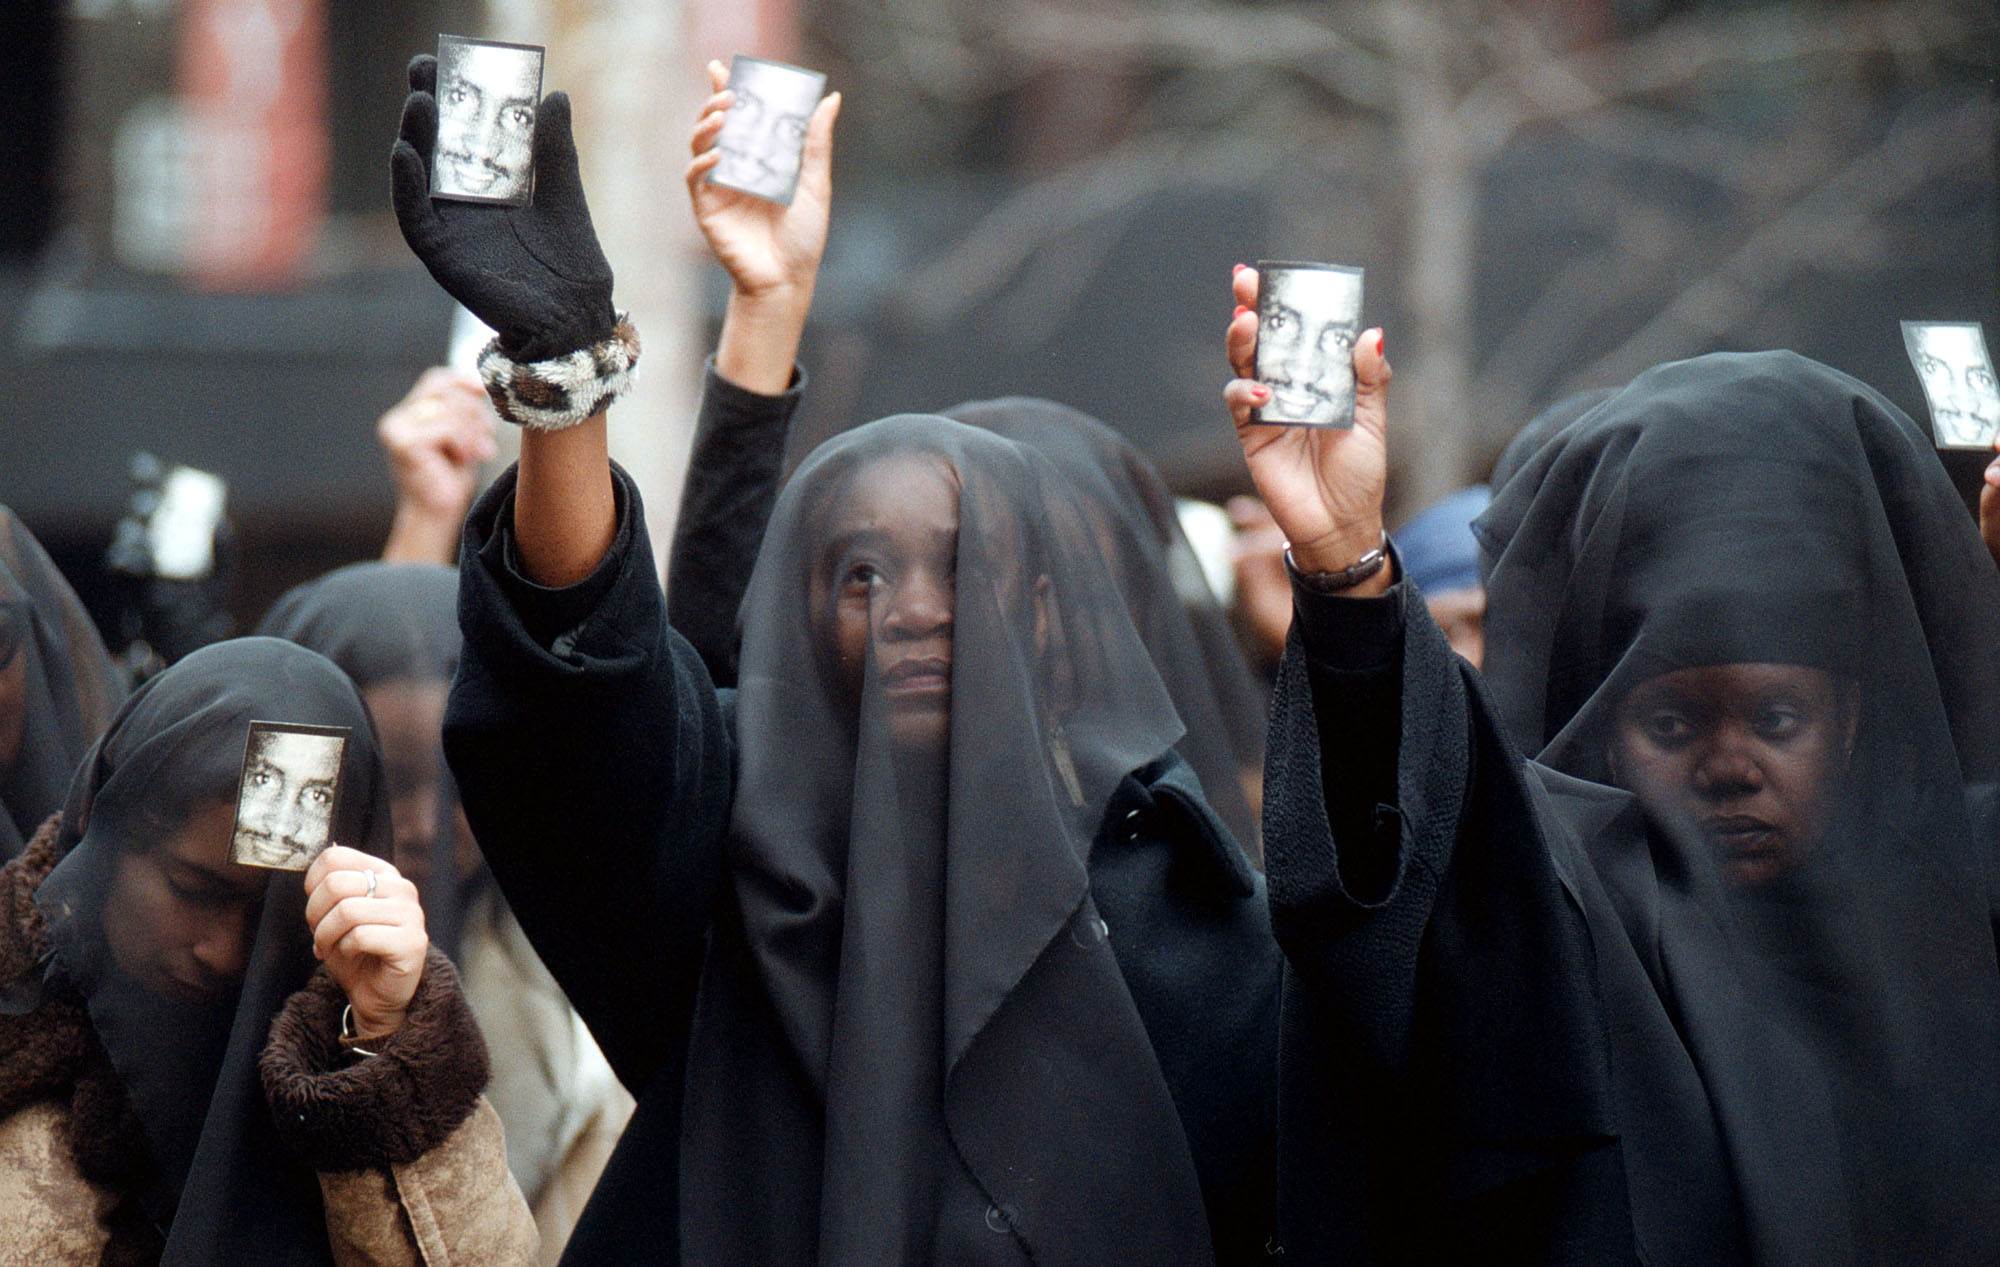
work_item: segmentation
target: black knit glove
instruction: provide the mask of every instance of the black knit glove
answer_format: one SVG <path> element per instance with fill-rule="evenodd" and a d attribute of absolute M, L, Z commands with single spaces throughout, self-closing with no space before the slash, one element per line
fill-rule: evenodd
<path fill-rule="evenodd" d="M 436 58 L 422 53 L 407 68 L 410 87 L 392 156 L 393 202 L 406 241 L 441 287 L 499 334 L 499 350 L 513 362 L 545 362 L 610 341 L 618 320 L 612 305 L 612 272 L 596 238 L 585 199 L 571 127 L 570 102 L 563 91 L 547 94 L 536 117 L 533 140 L 533 201 L 525 207 L 431 199 L 429 161 L 437 136 Z"/>

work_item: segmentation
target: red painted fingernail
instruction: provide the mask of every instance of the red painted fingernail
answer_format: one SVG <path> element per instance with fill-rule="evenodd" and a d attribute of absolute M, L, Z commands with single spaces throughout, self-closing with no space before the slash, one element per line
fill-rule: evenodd
<path fill-rule="evenodd" d="M 1260 385 L 1251 388 L 1251 394 L 1254 399 L 1262 401 L 1269 398 L 1270 394 L 1270 389 Z"/>
<path fill-rule="evenodd" d="M 1232 316 L 1232 320 L 1252 310 L 1244 305 L 1237 305 Z"/>
<path fill-rule="evenodd" d="M 1377 354 L 1378 358 L 1386 357 L 1386 338 L 1384 333 L 1378 332 L 1377 345 Z"/>
<path fill-rule="evenodd" d="M 1242 263 L 1238 263 L 1232 266 L 1232 276 L 1235 274 L 1245 270 L 1248 266 Z"/>

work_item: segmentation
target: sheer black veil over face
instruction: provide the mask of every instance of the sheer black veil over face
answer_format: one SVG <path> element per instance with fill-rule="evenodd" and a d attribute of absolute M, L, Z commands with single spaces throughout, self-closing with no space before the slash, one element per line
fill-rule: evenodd
<path fill-rule="evenodd" d="M 1490 567 L 1486 685 L 1518 744 L 1554 770 L 1633 793 L 1646 830 L 1643 855 L 1600 839 L 1587 859 L 1693 1060 L 1729 1156 L 1749 1252 L 1830 1261 L 1992 1261 L 2000 1239 L 2000 988 L 1989 899 L 2000 832 L 1988 811 L 2000 766 L 2000 581 L 1921 429 L 1866 385 L 1789 353 L 1708 356 L 1652 369 L 1541 444 L 1477 525 Z M 1638 1099 L 1626 1101 L 1627 1161 L 1655 1146 L 1670 1155 L 1687 1124 Z M 1636 1174 L 1633 1212 L 1643 1232 L 1678 1217 Z M 1613 1062 L 1644 1069 L 1657 1053 L 1629 1046 Z"/>
<path fill-rule="evenodd" d="M 1043 452 L 1081 496 L 1075 511 L 1090 527 L 1142 641 L 1166 685 L 1186 732 L 1175 747 L 1195 770 L 1210 803 L 1253 859 L 1258 856 L 1259 825 L 1244 784 L 1261 782 L 1266 717 L 1263 697 L 1245 661 L 1228 617 L 1214 597 L 1180 524 L 1172 495 L 1142 454 L 1110 427 L 1067 406 L 1037 398 L 1013 397 L 955 405 L 946 415 Z"/>
<path fill-rule="evenodd" d="M 252 637 L 217 643 L 191 654 L 146 683 L 126 703 L 76 773 L 56 846 L 61 859 L 35 895 L 55 951 L 52 972 L 82 995 L 98 1038 L 142 1127 L 155 1174 L 142 1199 L 166 1238 L 165 1262 L 285 1261 L 331 1262 L 316 1177 L 285 1158 L 271 1125 L 256 1065 L 275 1013 L 314 969 L 301 875 L 232 864 L 228 850 L 250 721 L 273 720 L 350 728 L 334 825 L 334 840 L 380 855 L 388 847 L 388 818 L 379 756 L 367 714 L 351 682 L 326 659 L 284 641 Z"/>
<path fill-rule="evenodd" d="M 104 728 L 125 696 L 125 686 L 84 608 L 41 547 L 6 507 L 0 507 L 0 862 L 15 856 L 47 816 L 59 808 L 77 763 Z"/>
<path fill-rule="evenodd" d="M 827 1261 L 1018 1261 L 1016 1236 L 1054 1248 L 1114 1235 L 1146 1261 L 1207 1243 L 1199 1189 L 1163 1077 L 1093 911 L 1085 864 L 1117 781 L 1167 752 L 1180 725 L 1061 476 L 1035 451 L 938 417 L 904 416 L 867 425 L 825 444 L 796 472 L 779 501 L 746 597 L 739 709 L 740 758 L 729 854 L 734 901 L 717 929 L 690 1064 L 683 1174 L 704 1176 L 685 1190 L 688 1257 L 721 1261 L 748 1243 Z M 1080 1166 L 1079 1130 L 1148 1158 L 1143 1167 Z"/>

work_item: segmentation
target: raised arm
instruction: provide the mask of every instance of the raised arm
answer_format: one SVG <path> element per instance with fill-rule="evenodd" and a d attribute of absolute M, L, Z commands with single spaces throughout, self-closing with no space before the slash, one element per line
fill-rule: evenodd
<path fill-rule="evenodd" d="M 402 400 L 385 412 L 377 424 L 377 438 L 389 462 L 397 491 L 394 519 L 381 556 L 383 561 L 455 564 L 464 517 L 475 493 L 479 465 L 495 456 L 494 413 L 480 382 L 464 374 L 438 365 L 425 371 Z"/>
<path fill-rule="evenodd" d="M 1379 329 L 1363 333 L 1355 348 L 1356 426 L 1350 431 L 1262 426 L 1250 414 L 1269 397 L 1252 379 L 1257 275 L 1239 270 L 1227 352 L 1238 377 L 1225 391 L 1255 482 L 1291 546 L 1294 618 L 1274 690 L 1266 772 L 1265 845 L 1273 928 L 1287 957 L 1280 1083 L 1279 1243 L 1308 1261 L 1546 1261 L 1549 1245 L 1582 1246 L 1577 1262 L 1630 1258 L 1619 1162 L 1606 1101 L 1606 1065 L 1587 927 L 1559 874 L 1528 768 L 1494 724 L 1472 671 L 1453 655 L 1413 585 L 1397 576 L 1395 562 L 1343 589 L 1340 574 L 1381 544 L 1388 372 Z"/>
<path fill-rule="evenodd" d="M 707 182 L 721 154 L 714 146 L 732 100 L 723 66 L 710 62 L 712 94 L 692 131 L 686 181 L 695 217 L 714 255 L 731 278 L 731 292 L 717 350 L 707 372 L 667 572 L 669 621 L 693 644 L 719 686 L 735 683 L 739 608 L 778 490 L 787 429 L 804 390 L 804 373 L 795 364 L 826 238 L 831 195 L 832 128 L 841 102 L 837 92 L 820 101 L 809 120 L 797 189 L 789 207 Z"/>
<path fill-rule="evenodd" d="M 638 1093 L 659 1074 L 678 1086 L 678 1068 L 717 886 L 731 793 L 730 742 L 716 693 L 693 650 L 669 629 L 643 528 L 638 490 L 608 459 L 605 411 L 626 385 L 638 350 L 636 333 L 611 307 L 612 277 L 589 221 L 563 93 L 544 98 L 534 130 L 534 203 L 520 208 L 431 199 L 425 163 L 436 131 L 435 62 L 413 60 L 402 128 L 392 159 L 396 208 L 406 239 L 440 285 L 499 333 L 480 358 L 481 376 L 501 418 L 523 426 L 522 459 L 471 509 L 461 552 L 461 619 L 466 643 L 445 721 L 445 747 L 476 837 L 521 924 L 629 1087 Z"/>
<path fill-rule="evenodd" d="M 637 333 L 612 307 L 612 274 L 591 226 L 570 125 L 570 104 L 565 92 L 550 93 L 541 103 L 533 132 L 533 202 L 519 208 L 431 198 L 428 160 L 437 134 L 436 59 L 423 54 L 412 61 L 401 131 L 392 154 L 394 203 L 406 241 L 444 289 L 499 333 L 480 358 L 480 373 L 502 419 L 523 426 L 520 490 L 513 509 L 519 552 L 529 578 L 547 587 L 573 584 L 591 572 L 614 539 L 615 518 L 604 411 L 626 387 L 639 352 Z"/>

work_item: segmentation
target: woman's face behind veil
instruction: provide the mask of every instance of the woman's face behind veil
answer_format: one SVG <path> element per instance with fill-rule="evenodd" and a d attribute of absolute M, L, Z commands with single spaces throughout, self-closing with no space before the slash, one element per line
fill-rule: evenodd
<path fill-rule="evenodd" d="M 813 566 L 810 602 L 816 636 L 843 702 L 851 716 L 866 690 L 875 692 L 893 744 L 900 749 L 937 749 L 948 741 L 960 488 L 953 468 L 937 458 L 902 451 L 857 468 L 825 515 L 824 545 Z"/>
<path fill-rule="evenodd" d="M 441 829 L 454 832 L 448 855 L 456 864 L 457 874 L 443 878 L 458 883 L 471 875 L 481 861 L 461 806 L 448 802 L 440 737 L 449 681 L 399 678 L 368 686 L 361 692 L 375 721 L 385 763 L 391 797 L 394 850 L 391 861 L 421 890 L 434 881 L 432 874 L 442 856 L 437 847 Z"/>
<path fill-rule="evenodd" d="M 235 816 L 233 803 L 215 800 L 200 807 L 161 838 L 121 851 L 112 873 L 103 922 L 106 944 L 119 968 L 140 985 L 163 997 L 194 1003 L 222 996 L 239 986 L 250 955 L 270 872 L 228 861 Z"/>
<path fill-rule="evenodd" d="M 1619 782 L 1636 795 L 1657 820 L 1698 834 L 1711 845 L 1727 881 L 1744 885 L 1764 884 L 1806 860 L 1826 836 L 1842 769 L 1853 744 L 1857 719 L 1854 685 L 1823 669 L 1786 664 L 1729 664 L 1688 668 L 1656 676 L 1632 688 L 1616 711 L 1611 763 Z"/>

